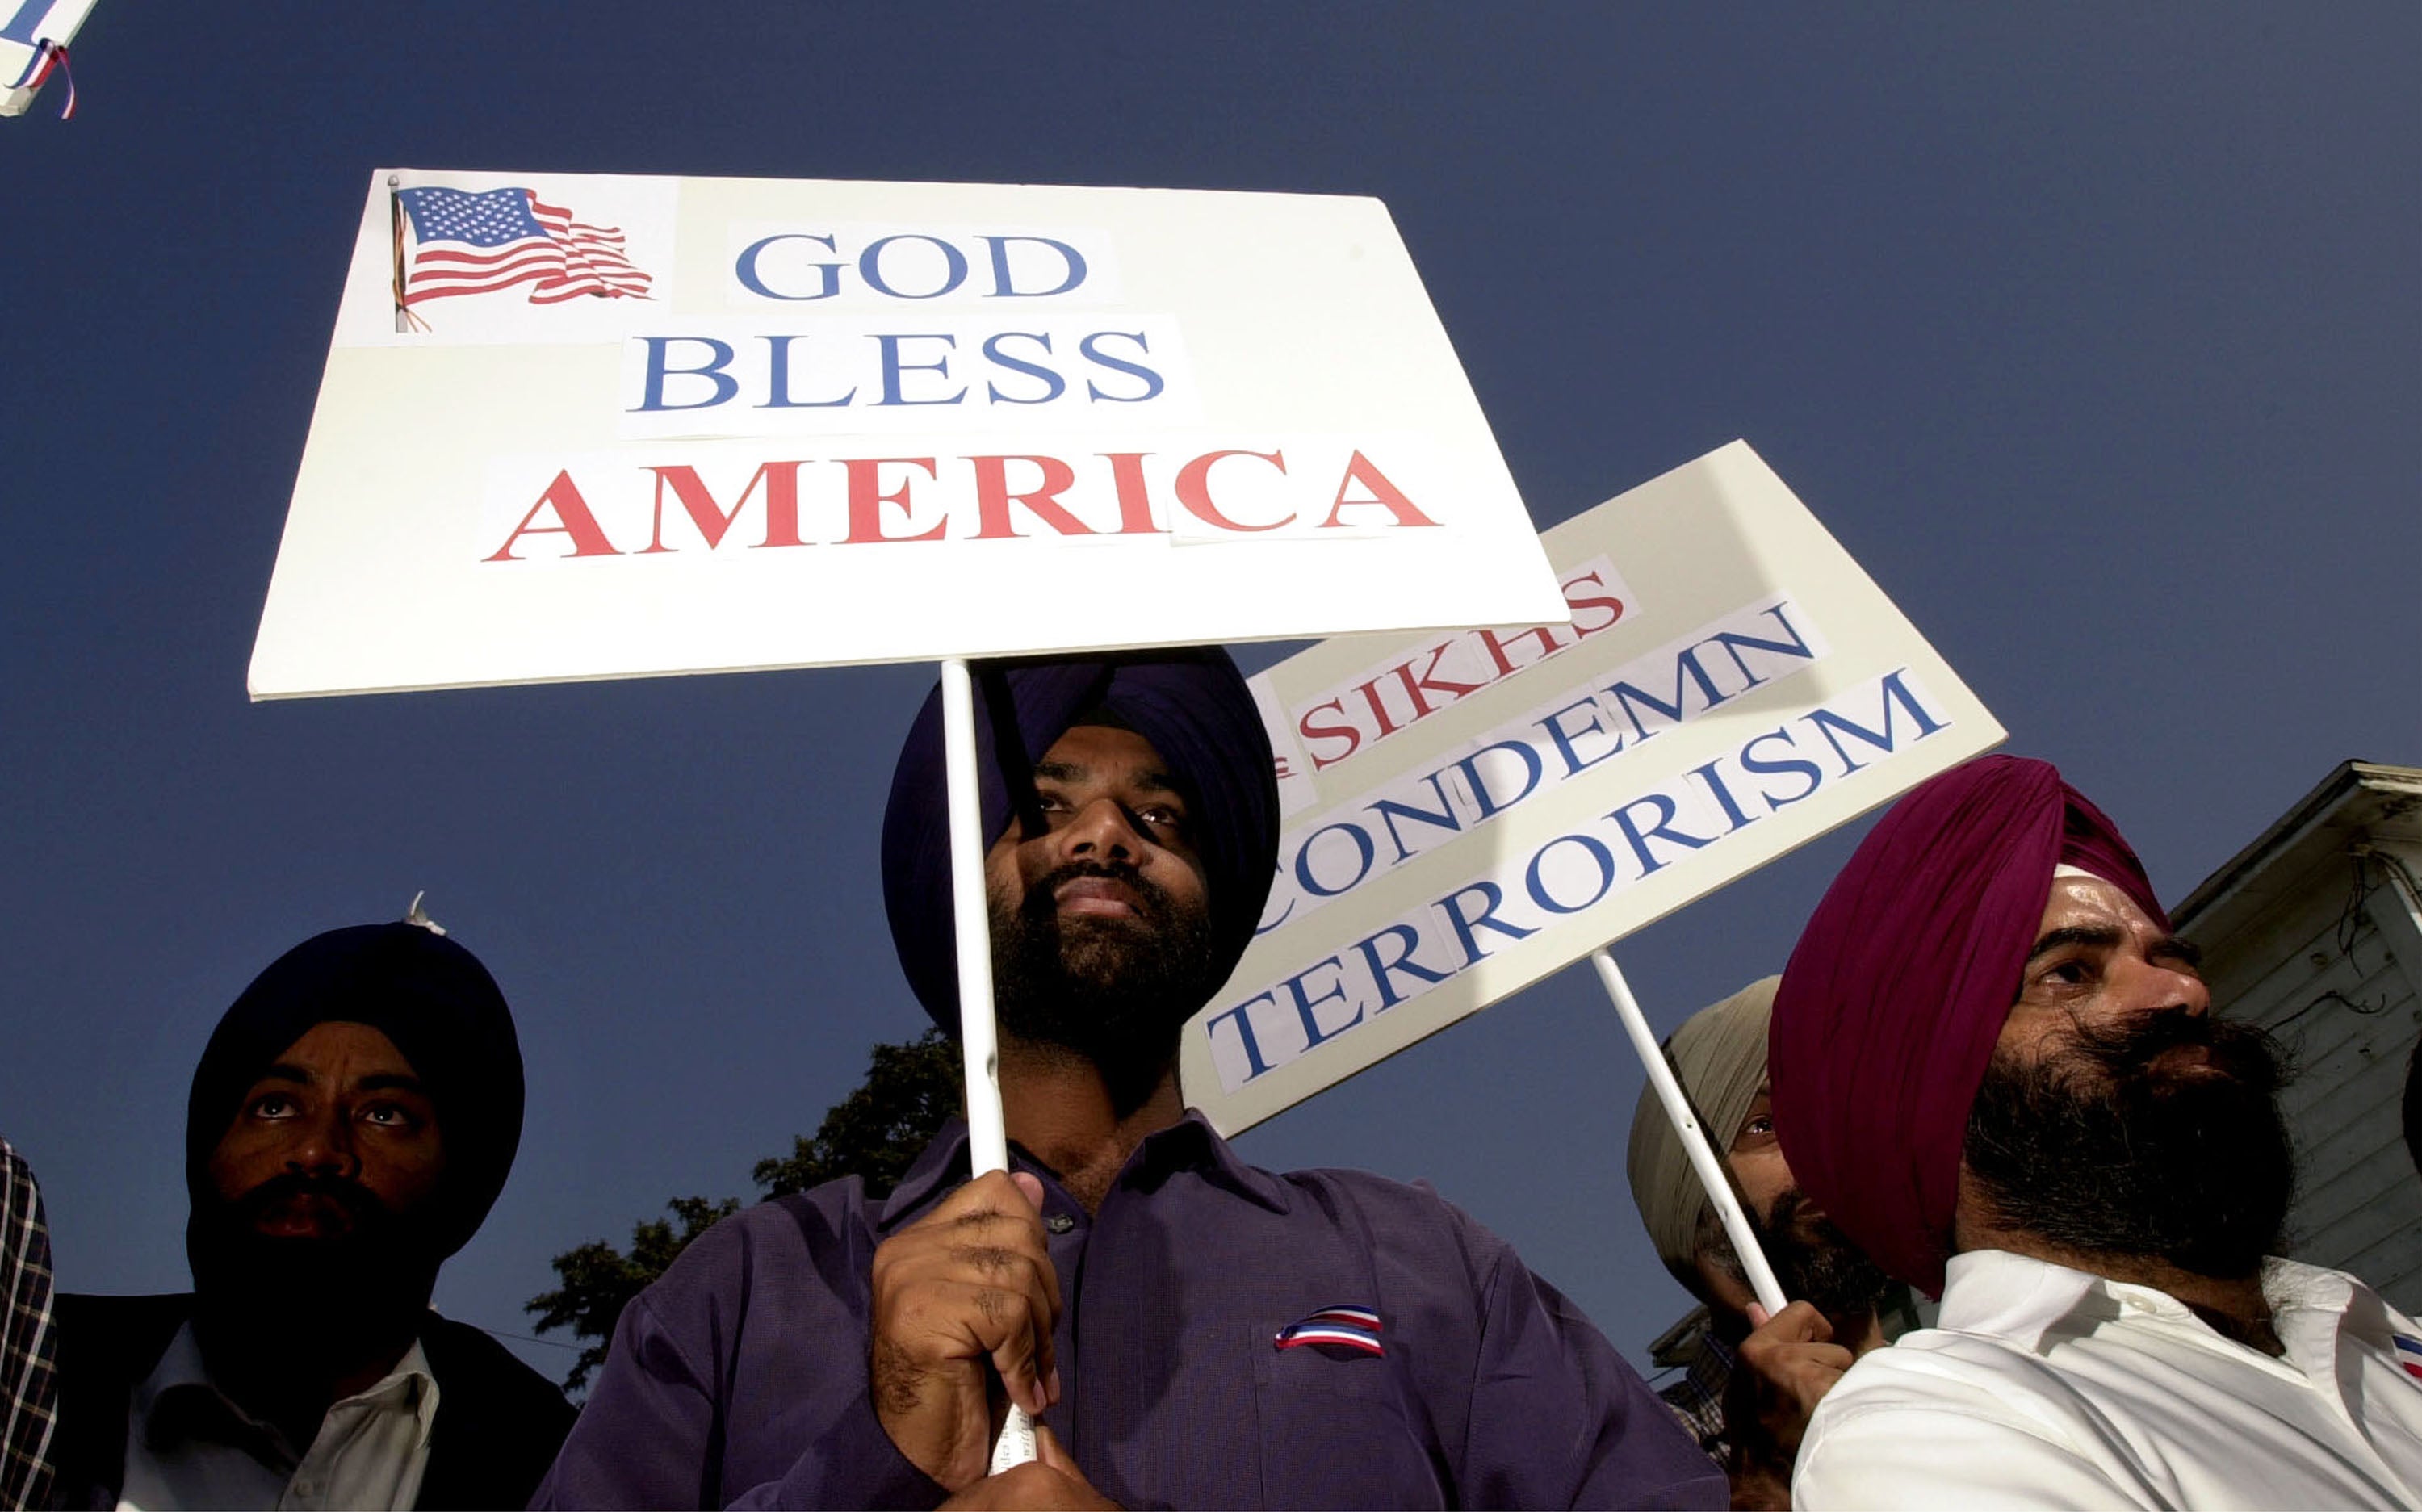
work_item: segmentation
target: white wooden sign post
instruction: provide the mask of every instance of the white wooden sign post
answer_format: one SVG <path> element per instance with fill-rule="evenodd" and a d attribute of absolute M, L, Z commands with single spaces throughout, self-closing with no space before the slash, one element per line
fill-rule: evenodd
<path fill-rule="evenodd" d="M 913 660 L 941 661 L 967 1113 L 976 1172 L 1004 1169 L 968 658 L 1563 620 L 1568 611 L 1490 432 L 1383 205 L 1367 198 L 1176 191 L 393 170 L 373 174 L 248 677 L 257 699 Z M 1057 572 L 1149 585 L 1148 593 L 1030 593 L 1005 611 L 1000 585 Z"/>
<path fill-rule="evenodd" d="M 1636 999 L 1610 953 L 1603 946 L 1589 953 L 1593 965 L 1646 1073 L 1648 1082 L 1721 1221 L 1750 1282 L 1754 1295 L 1769 1315 L 1780 1313 L 1788 1302 L 1709 1138 L 1697 1119 Z"/>
<path fill-rule="evenodd" d="M 987 837 L 983 833 L 972 676 L 966 660 L 954 657 L 942 662 L 941 672 L 954 942 L 959 980 L 961 1044 L 971 1175 L 1008 1170 L 1007 1134 L 998 1079 L 998 1035 L 993 987 L 989 914 L 983 867 Z M 994 1473 L 1036 1458 L 1033 1424 L 1023 1408 L 1011 1405 L 989 1465 Z"/>

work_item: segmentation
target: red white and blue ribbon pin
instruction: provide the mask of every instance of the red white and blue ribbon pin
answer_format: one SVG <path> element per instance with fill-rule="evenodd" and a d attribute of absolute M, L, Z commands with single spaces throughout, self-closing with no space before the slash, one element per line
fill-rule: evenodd
<path fill-rule="evenodd" d="M 1376 1355 L 1386 1353 L 1379 1336 L 1381 1325 L 1378 1314 L 1371 1308 L 1349 1305 L 1328 1306 L 1280 1331 L 1274 1338 L 1275 1347 L 1281 1349 L 1323 1345 L 1346 1347 Z"/>
<path fill-rule="evenodd" d="M 66 79 L 67 96 L 60 119 L 72 119 L 76 103 L 75 87 L 69 63 L 67 47 L 45 38 L 38 45 L 20 78 L 8 87 L 11 92 L 28 89 L 39 90 L 55 69 Z"/>
<path fill-rule="evenodd" d="M 2394 1352 L 2398 1362 L 2408 1374 L 2417 1379 L 2422 1379 L 2422 1340 L 2399 1333 L 2393 1333 L 2392 1337 L 2394 1345 Z"/>

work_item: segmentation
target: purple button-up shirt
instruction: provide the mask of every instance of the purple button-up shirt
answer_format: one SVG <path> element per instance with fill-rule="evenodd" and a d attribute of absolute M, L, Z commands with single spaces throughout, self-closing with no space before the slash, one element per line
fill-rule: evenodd
<path fill-rule="evenodd" d="M 1045 1418 L 1094 1488 L 1126 1507 L 1724 1507 L 1726 1479 L 1577 1308 L 1527 1270 L 1512 1249 L 1430 1190 L 1348 1170 L 1271 1173 L 1245 1165 L 1197 1114 L 1145 1140 L 1093 1216 L 1022 1151 L 1013 1162 L 1044 1182 L 1046 1229 L 1063 1299 L 1055 1340 L 1062 1397 Z M 945 1128 L 888 1202 L 868 1202 L 855 1177 L 765 1204 L 709 1229 L 621 1315 L 606 1366 L 534 1504 L 541 1507 L 651 1506 L 934 1507 L 945 1493 L 900 1455 L 875 1417 L 867 1393 L 872 1256 L 877 1245 L 924 1212 L 967 1173 L 965 1131 Z M 1280 1331 L 1331 1306 L 1375 1310 L 1383 1354 L 1332 1346 L 1277 1347 Z"/>

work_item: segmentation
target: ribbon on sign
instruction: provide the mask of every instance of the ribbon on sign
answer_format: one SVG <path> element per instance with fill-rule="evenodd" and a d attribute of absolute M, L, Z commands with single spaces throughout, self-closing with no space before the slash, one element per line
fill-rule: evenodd
<path fill-rule="evenodd" d="M 64 120 L 72 118 L 76 106 L 76 91 L 69 63 L 68 47 L 45 38 L 38 43 L 35 52 L 20 78 L 8 87 L 12 90 L 39 90 L 55 69 L 65 80 L 68 92 L 60 118 Z"/>

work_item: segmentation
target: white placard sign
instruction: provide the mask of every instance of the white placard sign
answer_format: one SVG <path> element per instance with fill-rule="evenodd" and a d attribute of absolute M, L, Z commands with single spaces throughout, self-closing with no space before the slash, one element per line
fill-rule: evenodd
<path fill-rule="evenodd" d="M 1545 533 L 1568 609 L 1555 627 L 1329 639 L 1253 680 L 1279 759 L 1285 824 L 1278 874 L 1260 934 L 1221 993 L 1187 1028 L 1181 1058 L 1184 1095 L 1226 1134 L 1243 1129 L 1631 932 L 2000 741 L 2005 732 L 1749 445 L 1738 441 Z"/>
<path fill-rule="evenodd" d="M 0 0 L 0 117 L 22 115 L 32 105 L 43 78 L 37 62 L 44 43 L 68 47 L 98 0 Z M 16 87 L 22 79 L 28 87 Z"/>
<path fill-rule="evenodd" d="M 1564 619 L 1568 611 L 1478 405 L 1384 206 L 1370 198 L 1214 192 L 381 170 L 373 178 L 249 673 L 255 698 L 1050 652 Z"/>

